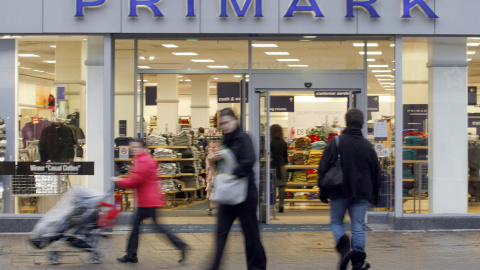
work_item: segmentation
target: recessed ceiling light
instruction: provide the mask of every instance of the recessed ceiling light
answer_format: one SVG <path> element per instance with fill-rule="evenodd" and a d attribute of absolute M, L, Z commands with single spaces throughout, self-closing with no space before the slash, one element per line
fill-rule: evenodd
<path fill-rule="evenodd" d="M 53 46 L 49 46 L 52 48 L 56 48 L 56 45 L 51 45 Z"/>
<path fill-rule="evenodd" d="M 234 75 L 234 77 L 239 78 L 243 77 L 241 76 L 243 75 Z"/>
<path fill-rule="evenodd" d="M 177 56 L 195 56 L 199 54 L 192 52 L 173 52 L 175 53 L 171 53 Z"/>
<path fill-rule="evenodd" d="M 46 73 L 51 75 L 55 75 L 55 73 L 46 72 Z"/>
<path fill-rule="evenodd" d="M 178 78 L 183 78 L 185 76 L 181 75 L 178 75 Z"/>
<path fill-rule="evenodd" d="M 279 46 L 275 44 L 252 44 L 252 47 L 265 48 L 271 48 L 275 47 L 275 48 Z"/>
<path fill-rule="evenodd" d="M 468 61 L 472 61 L 472 59 L 470 58 L 468 59 L 466 60 Z"/>
<path fill-rule="evenodd" d="M 310 65 L 288 65 L 288 67 L 307 67 Z"/>
<path fill-rule="evenodd" d="M 138 68 L 143 69 L 149 69 L 152 67 L 146 66 L 138 66 Z"/>
<path fill-rule="evenodd" d="M 193 59 L 190 61 L 195 62 L 203 62 L 208 63 L 208 62 L 212 63 L 210 62 L 215 62 L 214 60 L 208 59 Z"/>
<path fill-rule="evenodd" d="M 480 43 L 467 43 L 467 46 L 473 47 L 480 46 Z"/>
<path fill-rule="evenodd" d="M 163 47 L 170 48 L 178 48 L 178 46 L 174 44 L 162 44 Z"/>
<path fill-rule="evenodd" d="M 397 45 L 393 44 L 390 44 L 390 47 L 395 47 Z"/>
<path fill-rule="evenodd" d="M 380 82 L 380 84 L 385 85 L 395 85 L 395 83 L 387 82 Z"/>
<path fill-rule="evenodd" d="M 297 59 L 277 59 L 277 61 L 282 62 L 297 62 L 301 60 Z"/>
<path fill-rule="evenodd" d="M 140 56 L 139 59 L 144 60 L 147 58 L 143 56 Z"/>
<path fill-rule="evenodd" d="M 391 70 L 372 70 L 373 73 L 387 73 L 391 72 Z"/>
<path fill-rule="evenodd" d="M 303 36 L 303 38 L 309 39 L 313 39 L 317 37 L 318 36 Z"/>
<path fill-rule="evenodd" d="M 218 66 L 208 66 L 209 68 L 216 69 L 228 69 L 229 67 L 225 65 L 220 65 Z"/>
<path fill-rule="evenodd" d="M 9 39 L 22 38 L 22 36 L 16 36 L 7 35 L 0 37 L 3 39 Z"/>
<path fill-rule="evenodd" d="M 144 85 L 149 86 L 155 86 L 159 84 L 157 83 L 147 83 Z"/>
<path fill-rule="evenodd" d="M 376 61 L 376 59 L 367 59 L 367 62 L 372 62 Z"/>
<path fill-rule="evenodd" d="M 367 55 L 382 55 L 382 52 L 380 51 L 369 51 L 368 50 Z M 365 53 L 366 52 L 362 51 L 358 53 L 361 55 L 364 55 Z"/>
<path fill-rule="evenodd" d="M 41 57 L 39 55 L 33 54 L 18 54 L 18 57 Z"/>
<path fill-rule="evenodd" d="M 391 81 L 394 79 L 376 79 L 379 81 Z"/>
<path fill-rule="evenodd" d="M 209 86 L 209 88 L 217 88 L 217 86 Z"/>
<path fill-rule="evenodd" d="M 150 56 L 149 59 L 150 60 L 154 60 L 156 58 L 154 56 Z"/>
<path fill-rule="evenodd" d="M 353 46 L 356 47 L 364 47 L 365 45 L 365 43 L 353 43 Z M 367 43 L 367 47 L 377 47 L 379 46 L 378 43 Z"/>
<path fill-rule="evenodd" d="M 392 88 L 385 88 L 386 91 L 393 91 L 396 89 Z"/>
<path fill-rule="evenodd" d="M 480 38 L 480 37 L 470 37 L 467 39 L 479 40 Z"/>
<path fill-rule="evenodd" d="M 57 62 L 54 60 L 46 60 L 48 61 L 43 61 L 43 62 L 52 64 Z"/>
<path fill-rule="evenodd" d="M 386 65 L 368 65 L 369 67 L 374 68 L 387 68 L 390 66 Z"/>
<path fill-rule="evenodd" d="M 183 81 L 187 82 L 191 82 L 193 80 L 189 79 L 186 79 Z"/>
<path fill-rule="evenodd" d="M 31 68 L 21 67 L 18 68 L 26 70 L 31 70 Z"/>
<path fill-rule="evenodd" d="M 291 55 L 287 52 L 265 52 L 265 54 L 270 55 Z"/>
<path fill-rule="evenodd" d="M 44 73 L 46 71 L 38 70 L 32 70 L 36 72 Z"/>
<path fill-rule="evenodd" d="M 386 75 L 376 74 L 375 77 L 391 77 L 392 78 L 396 76 L 390 75 Z"/>
<path fill-rule="evenodd" d="M 220 78 L 215 77 L 214 80 L 218 80 Z"/>
<path fill-rule="evenodd" d="M 142 81 L 147 82 L 149 80 L 144 80 Z M 137 82 L 141 82 L 141 80 L 137 80 Z"/>
<path fill-rule="evenodd" d="M 473 55 L 477 52 L 473 51 L 468 51 L 467 54 L 469 55 Z"/>
<path fill-rule="evenodd" d="M 248 73 L 247 75 L 244 76 L 248 78 L 249 77 L 250 77 Z"/>
<path fill-rule="evenodd" d="M 186 39 L 186 41 L 193 42 L 198 41 L 198 39 Z"/>
<path fill-rule="evenodd" d="M 178 80 L 181 82 L 182 82 L 185 80 L 183 79 Z"/>

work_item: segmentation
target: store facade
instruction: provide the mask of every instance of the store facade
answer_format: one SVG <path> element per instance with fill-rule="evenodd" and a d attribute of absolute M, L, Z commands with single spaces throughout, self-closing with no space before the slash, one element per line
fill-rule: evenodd
<path fill-rule="evenodd" d="M 57 99 L 53 122 L 74 119 L 84 134 L 84 140 L 85 155 L 75 157 L 74 161 L 86 161 L 95 163 L 95 175 L 70 177 L 70 184 L 78 184 L 106 193 L 111 187 L 109 178 L 114 174 L 114 138 L 124 135 L 132 137 L 143 132 L 150 116 L 156 116 L 157 132 L 178 132 L 178 117 L 190 116 L 192 128 L 205 127 L 216 110 L 226 106 L 234 108 L 241 117 L 243 126 L 253 138 L 258 157 L 269 159 L 268 148 L 262 146 L 269 134 L 264 128 L 278 122 L 293 132 L 292 140 L 304 130 L 335 120 L 341 126 L 343 122 L 342 112 L 351 107 L 361 108 L 368 117 L 363 131 L 381 151 L 385 174 L 385 203 L 381 209 L 372 209 L 370 221 L 393 222 L 398 229 L 452 228 L 474 228 L 480 216 L 476 210 L 476 184 L 479 168 L 470 159 L 479 134 L 475 128 L 477 107 L 475 86 L 480 83 L 476 73 L 480 19 L 475 16 L 480 7 L 472 0 L 465 1 L 461 6 L 447 1 L 422 0 L 382 1 L 343 1 L 333 4 L 325 0 L 298 1 L 226 0 L 211 2 L 202 1 L 76 0 L 19 0 L 3 3 L 0 46 L 2 94 L 0 116 L 5 121 L 6 139 L 5 161 L 19 161 L 26 146 L 24 128 L 32 117 L 52 117 L 47 104 L 50 93 Z M 2 176 L 4 214 L 0 218 L 4 223 L 37 218 L 43 213 L 23 214 L 18 207 L 34 204 L 48 212 L 55 199 L 35 195 L 19 196 L 12 187 L 12 177 Z M 242 84 L 237 103 L 221 103 L 218 90 L 224 76 L 226 81 Z M 275 111 L 272 97 L 294 97 L 296 108 L 293 112 Z M 269 223 L 269 196 L 264 196 L 264 206 L 260 205 L 260 220 Z M 147 91 L 148 86 L 155 86 L 154 107 L 144 107 Z M 270 182 L 261 172 L 270 168 L 257 165 L 257 179 Z M 182 97 L 183 91 L 188 88 L 190 97 Z M 261 190 L 268 195 L 269 184 Z M 347 93 L 338 99 L 331 95 Z"/>

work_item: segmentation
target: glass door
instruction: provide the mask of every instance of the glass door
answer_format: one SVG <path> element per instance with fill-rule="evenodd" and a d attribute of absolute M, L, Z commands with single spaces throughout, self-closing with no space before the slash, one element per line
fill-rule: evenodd
<path fill-rule="evenodd" d="M 270 145 L 269 112 L 270 100 L 268 91 L 256 92 L 259 96 L 259 107 L 260 117 L 259 121 L 260 141 L 260 154 L 259 158 L 260 162 L 260 194 L 259 198 L 260 208 L 260 221 L 267 224 L 270 224 L 270 209 L 273 200 L 273 206 L 275 201 L 275 196 L 272 195 L 275 185 L 272 185 L 271 181 L 272 177 L 270 171 Z"/>

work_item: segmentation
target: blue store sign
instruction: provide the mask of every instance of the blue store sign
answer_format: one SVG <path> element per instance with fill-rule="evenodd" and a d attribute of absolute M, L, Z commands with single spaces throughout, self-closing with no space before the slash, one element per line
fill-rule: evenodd
<path fill-rule="evenodd" d="M 469 113 L 468 116 L 468 127 L 471 128 L 476 128 L 477 130 L 476 134 L 479 135 L 480 135 L 480 113 Z"/>
<path fill-rule="evenodd" d="M 477 87 L 475 86 L 469 86 L 468 89 L 468 105 L 477 105 Z"/>
<path fill-rule="evenodd" d="M 294 112 L 294 96 L 271 96 L 270 99 L 270 111 L 273 112 Z"/>
<path fill-rule="evenodd" d="M 241 84 L 243 83 L 239 82 L 241 83 L 217 83 L 217 102 L 220 103 L 240 103 L 241 97 Z M 247 82 L 246 97 L 246 102 L 248 102 L 248 84 Z"/>
<path fill-rule="evenodd" d="M 403 115 L 404 121 L 403 126 L 405 131 L 406 129 L 410 130 L 419 131 L 421 132 L 428 133 L 428 132 L 425 128 L 427 124 L 428 116 L 428 104 L 405 104 L 403 107 Z"/>
<path fill-rule="evenodd" d="M 315 97 L 320 98 L 320 97 L 331 98 L 347 98 L 350 96 L 350 92 L 348 91 L 330 91 L 326 90 L 324 91 L 315 91 Z"/>
<path fill-rule="evenodd" d="M 368 96 L 368 112 L 379 112 L 379 96 Z"/>

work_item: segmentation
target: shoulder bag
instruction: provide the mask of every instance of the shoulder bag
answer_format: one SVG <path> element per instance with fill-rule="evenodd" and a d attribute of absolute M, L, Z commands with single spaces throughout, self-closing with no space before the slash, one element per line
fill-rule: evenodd
<path fill-rule="evenodd" d="M 334 137 L 335 141 L 335 145 L 337 154 L 337 158 L 335 162 L 330 168 L 327 172 L 322 180 L 321 188 L 332 189 L 334 189 L 342 186 L 343 184 L 343 174 L 341 164 L 341 156 L 339 152 L 339 145 L 340 141 L 338 136 Z"/>

